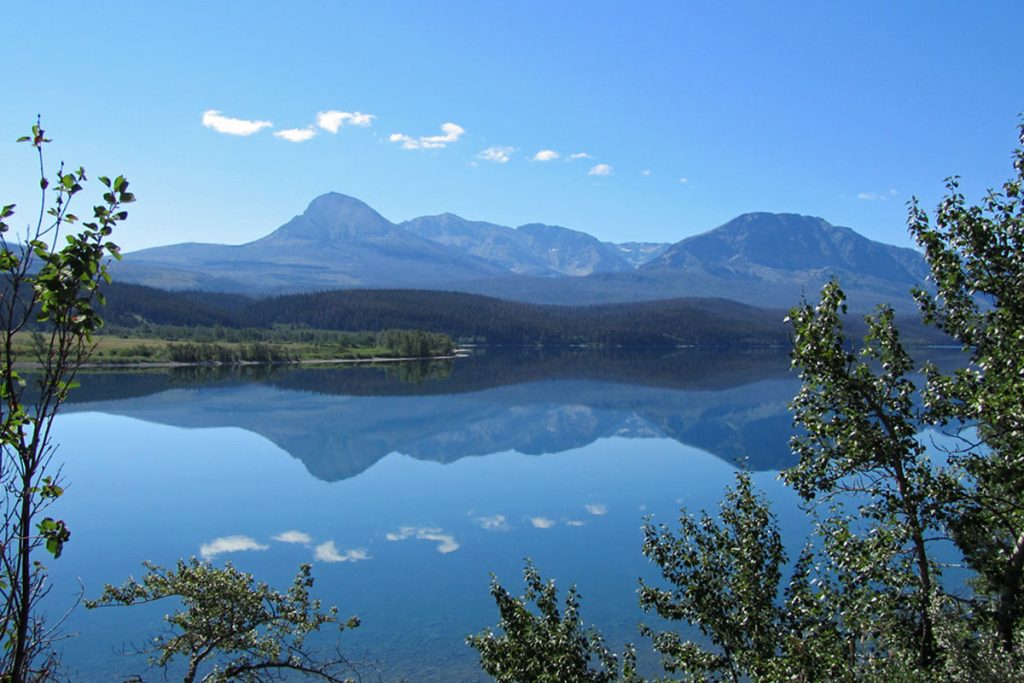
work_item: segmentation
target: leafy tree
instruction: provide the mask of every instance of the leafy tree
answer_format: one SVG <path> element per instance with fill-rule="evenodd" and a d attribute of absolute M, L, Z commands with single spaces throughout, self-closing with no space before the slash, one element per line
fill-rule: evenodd
<path fill-rule="evenodd" d="M 348 681 L 342 675 L 352 667 L 342 655 L 325 658 L 317 657 L 306 644 L 307 635 L 331 625 L 339 632 L 360 625 L 356 617 L 341 621 L 336 607 L 322 609 L 319 601 L 311 598 L 309 592 L 314 582 L 309 564 L 302 564 L 290 589 L 283 594 L 228 564 L 221 569 L 193 557 L 189 561 L 179 560 L 176 567 L 170 570 L 151 563 L 144 563 L 147 571 L 140 581 L 131 578 L 119 587 L 107 585 L 99 599 L 85 602 L 88 607 L 128 606 L 172 598 L 180 601 L 180 608 L 166 617 L 168 632 L 154 636 L 149 654 L 151 664 L 166 668 L 180 656 L 188 662 L 182 682 L 225 683 L 229 681 L 257 682 L 279 680 L 289 674 L 333 682 Z"/>
<path fill-rule="evenodd" d="M 844 332 L 845 297 L 837 281 L 827 284 L 817 304 L 804 303 L 792 311 L 794 365 L 803 384 L 791 407 L 798 432 L 791 443 L 800 461 L 782 474 L 815 516 L 815 535 L 794 563 L 788 585 L 781 583 L 786 556 L 766 502 L 756 496 L 743 473 L 725 500 L 720 518 L 682 516 L 679 532 L 646 524 L 644 551 L 659 567 L 670 587 L 642 586 L 641 603 L 665 618 L 690 622 L 704 632 L 705 641 L 686 641 L 675 632 L 650 633 L 668 671 L 688 678 L 772 681 L 854 680 L 1019 680 L 1024 670 L 1024 353 L 1024 124 L 1011 179 L 977 206 L 967 206 L 954 177 L 932 223 L 914 200 L 908 223 L 930 266 L 934 289 L 914 291 L 924 318 L 959 341 L 967 355 L 967 366 L 948 375 L 926 362 L 919 373 L 894 324 L 894 311 L 884 305 L 865 319 L 868 333 L 857 350 Z M 939 543 L 956 549 L 972 573 L 968 592 L 942 581 Z M 926 425 L 944 429 L 958 444 L 934 459 L 917 433 Z M 541 650 L 523 649 L 521 659 L 550 655 Z"/>
<path fill-rule="evenodd" d="M 910 208 L 910 230 L 924 250 L 937 288 L 934 295 L 920 289 L 914 293 L 927 320 L 953 336 L 970 355 L 971 365 L 947 377 L 930 364 L 924 368 L 929 381 L 924 396 L 933 422 L 940 424 L 956 423 L 965 429 L 964 447 L 950 454 L 950 460 L 967 482 L 951 505 L 949 522 L 953 536 L 971 568 L 977 573 L 977 613 L 995 627 L 1006 651 L 1012 651 L 1024 612 L 1024 431 L 1024 175 L 1024 123 L 1020 128 L 1020 145 L 1014 155 L 1015 175 L 997 191 L 990 191 L 980 206 L 967 206 L 955 177 L 947 181 L 948 196 L 939 204 L 933 225 L 915 201 Z"/>
<path fill-rule="evenodd" d="M 467 643 L 479 652 L 483 669 L 500 682 L 530 681 L 538 683 L 609 683 L 616 680 L 634 680 L 634 658 L 630 649 L 625 653 L 621 667 L 617 656 L 608 649 L 597 630 L 584 628 L 579 613 L 579 598 L 575 587 L 570 588 L 560 612 L 556 586 L 553 581 L 544 581 L 529 561 L 524 571 L 525 591 L 523 597 L 514 597 L 492 577 L 491 592 L 499 608 L 501 634 L 496 634 L 491 629 L 467 638 Z"/>
<path fill-rule="evenodd" d="M 662 653 L 664 667 L 669 673 L 686 672 L 712 679 L 722 676 L 738 682 L 745 673 L 759 675 L 780 648 L 778 625 L 781 613 L 776 600 L 782 565 L 786 559 L 780 534 L 765 502 L 754 493 L 749 476 L 740 473 L 735 489 L 728 492 L 721 506 L 721 524 L 705 513 L 700 519 L 685 514 L 680 517 L 678 533 L 663 525 L 645 524 L 643 552 L 657 564 L 672 589 L 642 584 L 640 601 L 645 610 L 653 610 L 664 619 L 689 621 L 696 624 L 717 648 L 717 653 L 684 641 L 673 631 L 655 632 L 646 626 L 641 632 L 653 637 L 656 650 Z"/>
<path fill-rule="evenodd" d="M 856 353 L 842 330 L 843 294 L 837 282 L 827 284 L 817 305 L 804 304 L 790 314 L 794 329 L 793 366 L 799 369 L 802 386 L 792 405 L 795 422 L 804 432 L 791 441 L 799 463 L 782 475 L 806 502 L 816 502 L 827 511 L 817 527 L 830 575 L 839 586 L 823 589 L 823 595 L 842 606 L 842 628 L 863 652 L 912 652 L 920 667 L 932 667 L 937 655 L 932 609 L 939 592 L 940 568 L 935 559 L 934 542 L 945 537 L 944 511 L 947 491 L 958 488 L 955 474 L 933 462 L 916 434 L 931 416 L 915 402 L 916 387 L 910 375 L 914 366 L 893 324 L 893 311 L 886 306 L 866 319 L 869 331 L 862 348 Z"/>
<path fill-rule="evenodd" d="M 115 226 L 128 217 L 122 206 L 135 201 L 124 177 L 98 179 L 106 187 L 102 203 L 92 207 L 92 219 L 81 223 L 70 211 L 72 200 L 82 189 L 87 176 L 82 168 L 67 173 L 61 164 L 52 185 L 44 170 L 43 147 L 50 142 L 38 122 L 29 135 L 18 140 L 32 145 L 39 162 L 40 207 L 38 217 L 21 233 L 10 231 L 14 205 L 0 207 L 0 481 L 3 528 L 0 544 L 0 680 L 14 682 L 49 679 L 55 659 L 50 650 L 52 632 L 39 618 L 36 607 L 47 592 L 47 573 L 37 554 L 42 547 L 56 559 L 71 535 L 66 522 L 43 515 L 46 509 L 62 492 L 60 469 L 50 466 L 56 445 L 52 440 L 52 423 L 74 385 L 75 374 L 92 352 L 92 335 L 102 324 L 95 307 L 104 300 L 99 287 L 108 281 L 107 260 L 120 257 L 118 246 L 109 240 Z M 35 358 L 16 357 L 14 336 L 36 331 Z M 35 367 L 23 375 L 17 363 L 34 363 Z"/>

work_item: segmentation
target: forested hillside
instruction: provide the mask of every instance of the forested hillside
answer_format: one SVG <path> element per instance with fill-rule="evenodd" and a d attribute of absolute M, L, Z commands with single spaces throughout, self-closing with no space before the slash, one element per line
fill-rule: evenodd
<path fill-rule="evenodd" d="M 151 325 L 236 328 L 267 328 L 281 325 L 345 331 L 381 331 L 389 329 L 415 329 L 446 334 L 463 343 L 518 345 L 705 346 L 788 346 L 790 342 L 784 311 L 757 308 L 722 299 L 696 298 L 585 306 L 562 306 L 531 304 L 469 294 L 423 290 L 343 290 L 262 298 L 210 292 L 174 292 L 114 282 L 109 287 L 104 317 L 111 326 L 136 328 Z M 904 335 L 910 343 L 945 344 L 949 340 L 938 332 L 907 319 Z M 861 331 L 860 320 L 853 321 L 853 330 Z"/>
<path fill-rule="evenodd" d="M 494 344 L 598 344 L 631 346 L 652 345 L 748 345 L 775 346 L 789 344 L 783 312 L 760 309 L 720 299 L 687 299 L 580 307 L 534 305 L 462 293 L 415 290 L 345 290 L 257 299 L 205 292 L 169 292 L 140 286 L 114 283 L 109 289 L 105 318 L 111 325 L 133 327 L 146 324 L 231 327 L 306 326 L 319 329 L 358 330 L 415 329 L 445 333 L 461 341 Z"/>

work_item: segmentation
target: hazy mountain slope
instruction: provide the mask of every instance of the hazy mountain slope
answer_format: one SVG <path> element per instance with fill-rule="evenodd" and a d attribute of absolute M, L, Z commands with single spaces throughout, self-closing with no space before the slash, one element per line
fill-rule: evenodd
<path fill-rule="evenodd" d="M 833 277 L 839 278 L 854 308 L 866 308 L 885 301 L 906 309 L 910 304 L 910 288 L 925 284 L 928 271 L 922 256 L 913 250 L 874 242 L 848 228 L 835 226 L 820 218 L 793 214 L 750 213 L 742 215 L 711 231 L 685 239 L 672 246 L 659 257 L 641 267 L 637 272 L 667 283 L 683 283 L 691 295 L 724 296 L 759 305 L 781 306 L 787 298 L 792 306 L 802 294 L 814 298 L 823 284 Z"/>
<path fill-rule="evenodd" d="M 404 222 L 399 226 L 412 233 L 504 267 L 513 273 L 542 276 L 570 275 L 577 276 L 600 272 L 631 271 L 633 267 L 614 246 L 603 243 L 588 234 L 562 227 L 539 224 L 528 224 L 515 229 L 490 223 L 469 221 L 450 213 L 434 216 L 426 216 Z"/>
<path fill-rule="evenodd" d="M 491 223 L 467 220 L 449 212 L 435 216 L 424 216 L 401 223 L 400 227 L 414 234 L 467 254 L 484 259 L 507 268 L 511 273 L 545 276 L 551 276 L 559 274 L 541 261 L 531 244 L 512 228 Z"/>
<path fill-rule="evenodd" d="M 672 245 L 668 243 L 652 242 L 644 242 L 630 241 L 632 242 L 617 243 L 605 242 L 606 245 L 614 249 L 623 258 L 635 268 L 637 268 L 660 256 Z"/>
<path fill-rule="evenodd" d="M 751 213 L 742 215 L 715 229 L 683 240 L 671 246 L 662 255 L 641 267 L 645 271 L 688 270 L 762 276 L 768 278 L 777 273 L 799 273 L 827 270 L 856 272 L 863 276 L 902 282 L 911 286 L 928 274 L 923 260 L 915 251 L 871 241 L 848 228 L 835 226 L 820 218 L 792 214 Z"/>
<path fill-rule="evenodd" d="M 535 251 L 539 252 L 550 268 L 565 275 L 581 276 L 605 272 L 631 272 L 633 267 L 613 249 L 588 234 L 559 226 L 531 223 L 517 227 L 517 232 L 526 236 L 534 246 Z"/>

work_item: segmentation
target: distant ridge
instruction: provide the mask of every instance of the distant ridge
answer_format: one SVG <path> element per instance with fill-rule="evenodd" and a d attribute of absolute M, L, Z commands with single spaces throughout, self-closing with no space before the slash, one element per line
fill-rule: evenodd
<path fill-rule="evenodd" d="M 928 274 L 924 261 L 916 251 L 871 241 L 849 228 L 834 226 L 821 218 L 791 214 L 759 213 L 744 214 L 711 231 L 685 239 L 669 247 L 659 256 L 640 267 L 646 272 L 671 271 L 728 271 L 742 275 L 754 275 L 758 273 L 805 273 L 824 270 L 835 272 L 856 273 L 863 276 L 903 282 L 910 286 L 922 281 Z"/>
<path fill-rule="evenodd" d="M 168 289 L 220 291 L 258 295 L 354 288 L 407 288 L 460 291 L 534 303 L 595 304 L 689 297 L 715 297 L 767 308 L 789 308 L 803 296 L 813 298 L 828 279 L 839 277 L 854 309 L 867 309 L 883 301 L 904 309 L 913 305 L 908 290 L 926 282 L 927 270 L 922 256 L 913 250 L 874 242 L 846 227 L 833 226 L 822 218 L 795 214 L 746 213 L 716 228 L 671 244 L 635 242 L 620 244 L 604 243 L 585 233 L 558 226 L 528 224 L 515 228 L 465 219 L 449 212 L 394 224 L 359 199 L 330 192 L 313 200 L 304 212 L 263 238 L 238 246 L 192 243 L 153 248 L 130 253 L 115 268 L 115 279 Z"/>
<path fill-rule="evenodd" d="M 500 265 L 515 274 L 542 276 L 583 276 L 601 272 L 623 272 L 633 270 L 633 266 L 619 252 L 615 246 L 600 241 L 588 234 L 562 227 L 539 224 L 529 224 L 514 228 L 476 221 L 468 221 L 454 214 L 448 213 L 435 216 L 419 217 L 399 225 L 410 232 L 458 251 Z"/>

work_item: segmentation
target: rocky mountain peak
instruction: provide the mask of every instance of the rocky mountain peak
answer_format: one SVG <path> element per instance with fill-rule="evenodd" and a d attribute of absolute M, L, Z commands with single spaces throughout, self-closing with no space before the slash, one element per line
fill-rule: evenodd
<path fill-rule="evenodd" d="M 312 200 L 303 214 L 294 218 L 271 235 L 279 238 L 300 239 L 321 242 L 332 242 L 385 235 L 395 230 L 395 226 L 368 205 L 360 200 L 337 192 L 330 192 L 319 196 Z"/>

